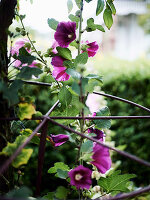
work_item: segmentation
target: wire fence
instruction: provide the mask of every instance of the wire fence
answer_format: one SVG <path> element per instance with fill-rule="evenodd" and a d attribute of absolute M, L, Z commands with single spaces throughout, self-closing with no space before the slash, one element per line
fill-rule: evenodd
<path fill-rule="evenodd" d="M 95 139 L 73 129 L 69 127 L 55 121 L 55 119 L 69 119 L 67 120 L 74 119 L 83 120 L 92 119 L 97 120 L 104 119 L 102 120 L 113 119 L 150 119 L 150 115 L 140 116 L 105 116 L 97 117 L 99 116 L 91 117 L 85 116 L 73 117 L 75 116 L 69 117 L 64 117 L 60 116 L 54 117 L 53 116 L 49 117 L 52 111 L 56 108 L 59 103 L 59 99 L 49 110 L 44 116 L 36 118 L 32 118 L 31 120 L 41 119 L 40 123 L 35 129 L 32 133 L 18 148 L 14 153 L 13 155 L 8 158 L 5 163 L 1 166 L 0 171 L 0 175 L 1 175 L 7 170 L 9 166 L 12 162 L 18 155 L 25 146 L 27 145 L 40 129 L 41 129 L 40 143 L 39 148 L 38 159 L 37 174 L 36 191 L 36 195 L 40 197 L 42 178 L 42 172 L 44 160 L 45 149 L 47 133 L 48 123 L 51 123 L 64 129 L 70 132 L 97 143 L 98 144 L 108 148 L 109 149 L 114 151 L 123 156 L 139 163 L 147 167 L 150 167 L 150 162 L 144 160 L 136 156 L 125 151 L 122 151 L 114 147 L 112 147 Z M 124 194 L 120 194 L 113 197 L 107 197 L 106 199 L 112 200 L 125 199 L 132 198 L 142 194 L 146 192 L 150 191 L 150 186 L 147 186 L 132 192 L 131 192 Z M 100 95 L 130 104 L 130 105 L 135 106 L 150 113 L 150 109 L 138 104 L 128 100 L 108 94 L 106 94 L 98 92 L 92 92 L 95 94 Z M 25 81 L 26 84 L 32 84 L 46 86 L 50 86 L 50 84 L 44 83 L 39 82 Z M 20 120 L 17 117 L 7 118 L 0 117 L 0 121 L 9 120 L 7 121 Z M 10 200 L 11 199 L 12 200 L 12 198 L 0 197 L 0 199 Z"/>

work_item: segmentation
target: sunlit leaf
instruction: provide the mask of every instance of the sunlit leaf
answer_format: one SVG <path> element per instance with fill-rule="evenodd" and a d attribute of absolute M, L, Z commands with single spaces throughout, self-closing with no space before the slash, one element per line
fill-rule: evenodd
<path fill-rule="evenodd" d="M 104 22 L 107 28 L 110 29 L 113 23 L 112 12 L 110 9 L 106 8 L 104 11 L 103 16 Z"/>
<path fill-rule="evenodd" d="M 67 0 L 67 4 L 68 12 L 69 14 L 71 12 L 73 8 L 73 4 L 72 0 Z"/>
<path fill-rule="evenodd" d="M 60 91 L 58 96 L 59 98 L 60 103 L 64 106 L 66 107 L 70 104 L 72 99 L 72 95 L 68 89 L 64 86 L 63 86 Z"/>
<path fill-rule="evenodd" d="M 97 5 L 96 12 L 96 16 L 97 16 L 103 11 L 104 7 L 104 0 L 97 0 Z"/>
<path fill-rule="evenodd" d="M 27 119 L 31 119 L 33 114 L 35 114 L 36 113 L 35 108 L 32 104 L 24 103 L 19 103 L 18 107 L 19 106 L 18 116 L 20 119 L 21 120 Z"/>
<path fill-rule="evenodd" d="M 56 47 L 57 51 L 58 51 L 58 55 L 68 60 L 72 60 L 72 57 L 71 52 L 68 48 Z"/>
<path fill-rule="evenodd" d="M 53 18 L 48 18 L 48 24 L 50 28 L 56 31 L 57 27 L 57 26 L 59 22 Z"/>
<path fill-rule="evenodd" d="M 68 167 L 69 166 L 62 162 L 56 162 L 54 165 L 54 167 L 51 167 L 48 171 L 48 173 L 57 173 L 57 170 L 60 169 L 65 171 L 69 171 L 71 169 Z"/>
<path fill-rule="evenodd" d="M 64 187 L 63 186 L 59 186 L 57 189 L 55 194 L 56 198 L 61 199 L 66 199 L 68 193 L 69 193 L 68 189 L 67 189 Z"/>

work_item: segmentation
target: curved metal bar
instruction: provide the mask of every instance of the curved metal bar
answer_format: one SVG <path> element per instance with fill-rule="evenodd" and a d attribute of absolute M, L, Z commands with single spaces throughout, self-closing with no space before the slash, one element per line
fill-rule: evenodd
<path fill-rule="evenodd" d="M 95 94 L 107 97 L 117 100 L 130 104 L 140 108 L 140 109 L 150 112 L 150 109 L 146 107 L 145 107 L 133 102 L 119 97 L 108 94 L 106 94 L 99 92 L 93 92 L 93 94 Z"/>

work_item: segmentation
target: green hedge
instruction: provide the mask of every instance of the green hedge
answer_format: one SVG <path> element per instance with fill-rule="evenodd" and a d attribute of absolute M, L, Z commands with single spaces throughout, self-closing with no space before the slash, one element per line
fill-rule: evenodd
<path fill-rule="evenodd" d="M 121 97 L 130 100 L 147 107 L 150 108 L 150 60 L 139 60 L 132 62 L 123 61 L 111 58 L 107 59 L 101 58 L 103 57 L 98 57 L 95 65 L 96 71 L 104 75 L 104 84 L 102 90 L 106 93 Z M 148 119 L 139 120 L 133 119 L 135 120 L 113 120 L 111 130 L 115 131 L 115 135 L 111 139 L 115 141 L 115 146 L 125 145 L 125 151 L 129 152 L 145 160 L 150 161 L 150 120 Z M 118 155 L 119 154 L 114 154 L 114 161 L 121 160 L 121 164 L 119 168 L 121 169 L 123 173 L 133 173 L 137 174 L 136 182 L 137 186 L 149 184 L 150 176 L 150 169 L 147 167 Z M 149 113 L 140 109 L 125 103 L 110 99 L 107 98 L 109 107 L 112 115 L 149 115 Z"/>

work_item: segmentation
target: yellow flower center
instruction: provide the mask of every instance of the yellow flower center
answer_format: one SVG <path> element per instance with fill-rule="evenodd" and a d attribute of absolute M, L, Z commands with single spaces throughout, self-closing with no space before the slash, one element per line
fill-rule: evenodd
<path fill-rule="evenodd" d="M 83 176 L 80 174 L 76 174 L 75 176 L 75 180 L 78 181 L 80 181 L 81 180 Z"/>

